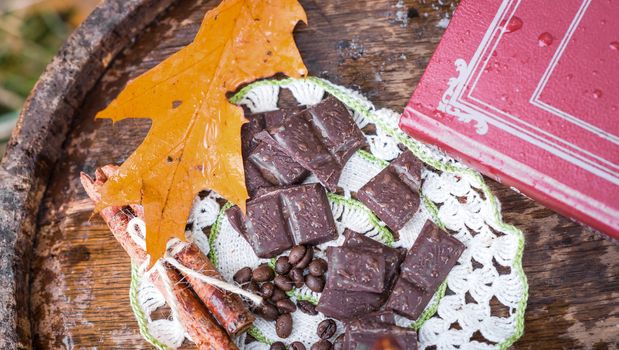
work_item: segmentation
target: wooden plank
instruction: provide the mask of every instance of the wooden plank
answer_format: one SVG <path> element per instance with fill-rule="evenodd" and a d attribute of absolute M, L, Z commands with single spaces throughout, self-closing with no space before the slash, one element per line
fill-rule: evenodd
<path fill-rule="evenodd" d="M 38 217 L 31 281 L 30 309 L 33 322 L 33 339 L 35 348 L 104 348 L 125 349 L 150 348 L 141 338 L 128 304 L 129 260 L 99 218 L 89 218 L 92 208 L 79 184 L 78 171 L 93 172 L 97 165 L 122 162 L 142 140 L 150 122 L 143 120 L 126 120 L 113 125 L 108 121 L 93 121 L 94 114 L 115 96 L 127 81 L 143 72 L 191 41 L 206 10 L 215 6 L 215 1 L 182 1 L 141 33 L 140 37 L 114 61 L 83 102 L 75 101 L 77 112 L 57 162 L 54 166 Z M 515 224 L 526 233 L 524 265 L 530 284 L 530 297 L 525 326 L 525 336 L 513 347 L 527 349 L 616 348 L 619 341 L 619 269 L 615 264 L 619 257 L 619 245 L 541 206 L 504 186 L 490 181 L 491 186 L 502 201 L 506 221 Z M 308 12 L 309 26 L 300 25 L 295 33 L 299 48 L 311 73 L 360 90 L 378 106 L 401 109 L 406 103 L 443 32 L 437 24 L 452 8 L 451 2 L 441 6 L 434 2 L 385 0 L 367 1 L 344 0 L 332 1 L 308 1 L 301 1 Z"/>

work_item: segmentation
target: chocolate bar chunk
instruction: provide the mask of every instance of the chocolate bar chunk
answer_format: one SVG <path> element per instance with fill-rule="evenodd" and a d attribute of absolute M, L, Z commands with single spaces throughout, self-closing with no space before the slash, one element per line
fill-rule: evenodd
<path fill-rule="evenodd" d="M 356 318 L 361 315 L 378 310 L 386 299 L 383 294 L 367 292 L 354 292 L 326 287 L 320 297 L 316 310 L 327 316 L 342 320 L 347 320 Z"/>
<path fill-rule="evenodd" d="M 242 125 L 241 130 L 242 152 L 244 163 L 246 185 L 249 195 L 253 197 L 258 189 L 280 183 L 271 181 L 264 177 L 259 167 L 248 159 L 256 147 L 261 142 L 255 139 L 255 135 L 262 131 L 266 128 L 279 126 L 284 117 L 296 113 L 298 109 L 291 110 L 279 110 L 255 114 L 248 116 L 248 122 Z"/>
<path fill-rule="evenodd" d="M 247 230 L 247 238 L 255 253 L 258 257 L 265 258 L 270 258 L 292 247 L 293 241 L 287 232 L 286 223 L 283 217 L 279 193 L 275 191 L 253 199 L 247 202 L 247 218 L 246 222 Z"/>
<path fill-rule="evenodd" d="M 343 246 L 348 247 L 352 247 L 361 249 L 365 249 L 383 254 L 385 261 L 385 286 L 387 290 L 393 283 L 398 272 L 398 269 L 407 252 L 402 248 L 391 248 L 371 238 L 348 229 L 346 229 L 343 234 L 345 236 L 345 240 Z"/>
<path fill-rule="evenodd" d="M 399 277 L 385 305 L 385 308 L 392 310 L 401 315 L 414 320 L 417 319 L 433 296 L 434 291 L 426 291 L 412 283 L 407 281 L 403 277 Z"/>
<path fill-rule="evenodd" d="M 385 285 L 385 260 L 381 251 L 375 252 L 371 251 L 345 247 L 329 247 L 327 250 L 327 256 L 329 263 L 329 271 L 327 285 L 331 288 L 352 291 L 383 293 Z"/>
<path fill-rule="evenodd" d="M 276 142 L 283 151 L 304 167 L 314 173 L 323 185 L 332 191 L 336 191 L 338 182 L 343 167 L 355 151 L 366 144 L 365 139 L 346 108 L 335 98 L 331 97 L 297 114 L 283 118 L 282 125 L 268 130 L 270 137 L 264 134 L 256 135 L 257 139 L 270 143 Z"/>
<path fill-rule="evenodd" d="M 246 231 L 246 227 L 243 213 L 239 207 L 235 205 L 229 208 L 224 212 L 232 228 L 243 237 L 248 240 Z"/>
<path fill-rule="evenodd" d="M 420 200 L 418 192 L 420 184 L 421 170 L 423 165 L 410 151 L 406 151 L 395 160 L 386 168 L 373 178 L 358 191 L 356 195 L 357 199 L 362 202 L 369 208 L 394 231 L 400 230 L 413 216 L 418 209 Z"/>
<path fill-rule="evenodd" d="M 248 158 L 256 167 L 260 172 L 263 178 L 274 185 L 287 185 L 297 183 L 301 181 L 308 175 L 308 171 L 286 154 L 278 148 L 264 142 L 260 142 L 249 154 Z"/>
<path fill-rule="evenodd" d="M 401 276 L 407 280 L 432 293 L 445 279 L 466 247 L 458 240 L 442 230 L 432 222 L 428 220 L 423 227 L 421 232 L 413 245 L 408 252 L 404 261 L 401 266 Z"/>
<path fill-rule="evenodd" d="M 390 310 L 382 310 L 380 311 L 374 312 L 364 315 L 359 318 L 359 320 L 364 321 L 369 321 L 390 324 L 395 325 L 395 314 Z"/>
<path fill-rule="evenodd" d="M 313 184 L 301 185 L 282 190 L 282 202 L 284 210 L 284 216 L 287 220 L 289 231 L 296 245 L 317 245 L 337 238 L 338 234 L 325 189 L 319 184 L 315 183 Z"/>
<path fill-rule="evenodd" d="M 263 258 L 270 258 L 289 248 L 294 244 L 306 244 L 315 245 L 337 238 L 337 232 L 325 189 L 317 183 L 273 189 L 265 188 L 258 190 L 258 196 L 247 202 L 247 217 L 246 224 L 247 239 L 257 256 Z"/>
<path fill-rule="evenodd" d="M 396 349 L 401 350 L 413 350 L 417 349 L 417 336 L 415 330 L 384 323 L 360 320 L 360 321 L 351 322 L 346 329 L 346 334 L 344 340 L 343 349 L 350 350 Z"/>

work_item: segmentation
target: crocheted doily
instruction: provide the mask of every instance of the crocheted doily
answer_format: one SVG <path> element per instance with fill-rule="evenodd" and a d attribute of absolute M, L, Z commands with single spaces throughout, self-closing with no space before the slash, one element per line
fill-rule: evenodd
<path fill-rule="evenodd" d="M 433 147 L 419 142 L 404 134 L 397 126 L 399 114 L 387 109 L 377 109 L 359 93 L 318 78 L 311 77 L 304 80 L 287 79 L 259 81 L 244 88 L 230 100 L 234 103 L 244 105 L 254 113 L 278 109 L 279 89 L 288 89 L 301 106 L 317 104 L 327 92 L 342 101 L 350 110 L 360 129 L 374 123 L 375 132 L 366 135 L 371 152 L 358 151 L 345 166 L 339 184 L 344 190 L 344 196 L 330 193 L 328 197 L 339 232 L 349 228 L 391 246 L 408 248 L 412 245 L 426 220 L 430 219 L 465 244 L 466 249 L 419 319 L 413 320 L 397 317 L 397 324 L 418 330 L 419 348 L 424 349 L 434 346 L 438 349 L 506 349 L 522 335 L 528 291 L 527 281 L 521 264 L 524 241 L 522 233 L 513 226 L 503 223 L 500 212 L 500 204 L 485 183 L 481 175 Z M 427 165 L 422 173 L 422 205 L 411 221 L 400 232 L 398 242 L 384 224 L 363 204 L 351 198 L 350 193 L 356 191 L 401 153 L 405 146 Z M 244 266 L 255 267 L 264 262 L 273 264 L 274 260 L 259 259 L 248 244 L 230 225 L 223 212 L 231 204 L 219 205 L 217 194 L 212 192 L 204 198 L 196 197 L 188 223 L 187 240 L 194 242 L 212 261 L 226 280 L 231 282 L 233 274 Z M 147 279 L 141 279 L 138 267 L 133 268 L 130 298 L 142 335 L 158 349 L 171 349 L 179 347 L 187 336 L 182 326 L 173 316 L 156 320 L 151 317 L 155 310 L 165 305 L 163 297 Z M 288 339 L 280 339 L 275 332 L 274 323 L 258 318 L 249 332 L 257 341 L 246 343 L 246 334 L 234 339 L 241 349 L 268 349 L 270 343 L 280 340 L 284 342 L 301 341 L 309 348 L 317 340 L 316 325 L 326 317 L 320 314 L 312 316 L 296 311 L 293 315 L 293 332 Z M 317 303 L 321 295 L 305 287 L 288 292 L 292 298 Z M 318 246 L 323 252 L 327 245 L 342 245 L 343 235 L 340 239 Z M 343 325 L 338 323 L 338 334 L 344 331 Z M 317 182 L 311 175 L 305 182 Z"/>

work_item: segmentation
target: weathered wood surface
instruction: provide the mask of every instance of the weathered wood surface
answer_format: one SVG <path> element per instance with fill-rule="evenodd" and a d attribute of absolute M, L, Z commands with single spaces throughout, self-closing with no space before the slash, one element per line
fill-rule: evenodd
<path fill-rule="evenodd" d="M 98 217 L 91 218 L 92 205 L 79 185 L 79 171 L 93 172 L 96 166 L 122 162 L 142 140 L 150 122 L 143 120 L 126 120 L 113 125 L 108 121 L 93 121 L 94 114 L 115 96 L 127 81 L 143 72 L 191 41 L 206 10 L 213 7 L 217 1 L 198 1 L 180 1 L 151 25 L 113 61 L 92 90 L 86 84 L 81 92 L 90 91 L 84 101 L 77 95 L 67 101 L 62 117 L 48 116 L 61 125 L 58 138 L 50 138 L 56 131 L 46 127 L 35 148 L 20 150 L 19 139 L 14 139 L 10 156 L 31 158 L 30 166 L 43 161 L 43 170 L 15 170 L 12 174 L 23 174 L 24 187 L 11 187 L 0 182 L 0 196 L 3 209 L 9 208 L 14 197 L 7 191 L 15 191 L 23 197 L 8 224 L 0 221 L 2 239 L 21 240 L 17 254 L 23 264 L 17 273 L 30 272 L 30 287 L 19 277 L 3 275 L 13 256 L 1 255 L 2 278 L 17 284 L 10 287 L 18 291 L 18 310 L 30 313 L 31 325 L 24 325 L 20 339 L 27 339 L 29 326 L 32 331 L 32 346 L 43 349 L 70 348 L 127 349 L 151 348 L 141 339 L 128 303 L 129 260 Z M 617 349 L 619 341 L 619 266 L 619 244 L 543 207 L 504 186 L 491 181 L 491 186 L 502 201 L 505 220 L 521 228 L 526 236 L 524 263 L 530 286 L 529 304 L 526 315 L 525 335 L 513 348 L 532 349 Z M 449 5 L 437 6 L 428 1 L 358 0 L 318 1 L 302 1 L 308 15 L 310 26 L 299 25 L 295 34 L 299 48 L 311 73 L 350 87 L 358 88 L 378 106 L 401 109 L 406 103 L 443 32 L 436 24 L 451 10 Z M 38 110 L 27 110 L 27 118 L 35 122 Z M 22 135 L 26 127 L 33 133 L 41 126 L 22 124 Z M 34 248 L 31 264 L 27 252 L 33 238 Z"/>

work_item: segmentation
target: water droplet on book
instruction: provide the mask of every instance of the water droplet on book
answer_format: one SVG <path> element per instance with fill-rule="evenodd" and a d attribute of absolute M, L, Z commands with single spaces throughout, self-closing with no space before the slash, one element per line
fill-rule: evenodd
<path fill-rule="evenodd" d="M 541 33 L 538 38 L 538 44 L 540 47 L 544 47 L 549 46 L 553 43 L 554 38 L 553 37 L 550 33 L 547 32 Z"/>
<path fill-rule="evenodd" d="M 602 91 L 598 89 L 595 89 L 593 92 L 593 97 L 596 99 L 598 99 L 602 97 Z"/>
<path fill-rule="evenodd" d="M 610 49 L 616 51 L 618 51 L 619 49 L 619 42 L 615 41 L 609 44 Z"/>
<path fill-rule="evenodd" d="M 513 16 L 507 21 L 504 20 L 501 24 L 501 27 L 503 27 L 505 32 L 510 33 L 514 32 L 522 28 L 523 22 L 520 18 L 516 16 Z"/>

